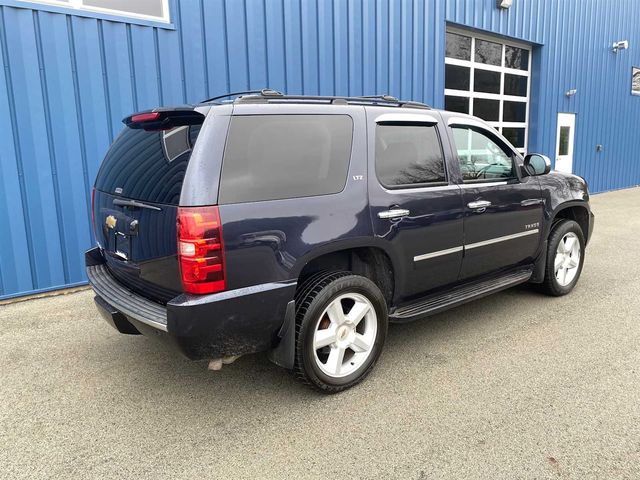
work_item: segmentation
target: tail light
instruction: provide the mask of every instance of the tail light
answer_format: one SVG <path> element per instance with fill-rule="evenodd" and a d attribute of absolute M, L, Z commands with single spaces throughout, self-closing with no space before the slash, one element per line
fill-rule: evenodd
<path fill-rule="evenodd" d="M 130 121 L 133 123 L 140 123 L 153 121 L 157 120 L 160 116 L 160 112 L 148 112 L 144 113 L 136 114 L 130 117 Z"/>
<path fill-rule="evenodd" d="M 179 207 L 177 220 L 178 248 L 179 261 L 183 287 L 185 292 L 195 294 L 202 294 L 219 292 L 225 290 L 225 273 L 224 250 L 221 224 L 218 206 L 208 207 Z"/>

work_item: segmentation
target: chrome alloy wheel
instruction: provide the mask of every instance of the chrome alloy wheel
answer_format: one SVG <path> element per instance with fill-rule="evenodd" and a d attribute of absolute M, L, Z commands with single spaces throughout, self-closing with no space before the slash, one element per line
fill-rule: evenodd
<path fill-rule="evenodd" d="M 354 372 L 364 364 L 373 350 L 377 332 L 377 317 L 375 309 L 370 301 L 363 295 L 356 293 L 348 293 L 341 295 L 334 299 L 324 311 L 316 323 L 313 340 L 314 359 L 318 368 L 327 375 L 334 378 L 344 377 Z"/>
<path fill-rule="evenodd" d="M 572 232 L 567 232 L 562 238 L 558 245 L 554 262 L 554 269 L 555 277 L 559 285 L 564 287 L 570 284 L 575 278 L 579 268 L 581 252 L 580 242 L 576 234 Z"/>

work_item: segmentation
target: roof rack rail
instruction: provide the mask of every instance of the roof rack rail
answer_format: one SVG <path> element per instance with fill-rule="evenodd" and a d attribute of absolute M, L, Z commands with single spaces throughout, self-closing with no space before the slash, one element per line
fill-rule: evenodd
<path fill-rule="evenodd" d="M 310 103 L 323 104 L 321 103 L 348 105 L 346 104 L 390 106 L 429 109 L 432 108 L 423 103 L 412 101 L 404 101 L 390 95 L 354 96 L 325 96 L 303 95 L 286 95 L 271 89 L 263 89 L 259 91 L 241 92 L 217 98 L 224 98 L 228 96 L 237 96 L 233 103 Z"/>
<path fill-rule="evenodd" d="M 199 103 L 207 103 L 226 98 L 231 97 L 236 97 L 244 95 L 255 94 L 259 94 L 266 97 L 273 96 L 282 95 L 282 93 L 268 88 L 264 88 L 259 90 L 254 90 L 240 91 L 226 94 L 214 97 L 202 101 Z"/>

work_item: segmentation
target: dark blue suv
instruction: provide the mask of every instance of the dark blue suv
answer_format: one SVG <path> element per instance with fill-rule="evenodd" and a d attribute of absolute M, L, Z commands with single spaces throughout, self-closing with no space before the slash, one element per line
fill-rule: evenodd
<path fill-rule="evenodd" d="M 411 321 L 524 282 L 535 284 L 552 296 L 570 293 L 580 275 L 593 225 L 586 182 L 580 177 L 550 171 L 549 159 L 533 153 L 523 158 L 500 134 L 480 119 L 389 97 L 330 97 L 286 96 L 268 89 L 225 100 L 215 99 L 193 106 L 160 108 L 126 117 L 125 127 L 107 153 L 94 184 L 93 211 L 97 246 L 86 253 L 87 272 L 100 313 L 123 334 L 142 334 L 168 341 L 191 359 L 208 359 L 213 370 L 243 354 L 269 350 L 269 357 L 307 383 L 326 392 L 336 392 L 356 384 L 372 369 L 384 344 L 388 323 Z"/>

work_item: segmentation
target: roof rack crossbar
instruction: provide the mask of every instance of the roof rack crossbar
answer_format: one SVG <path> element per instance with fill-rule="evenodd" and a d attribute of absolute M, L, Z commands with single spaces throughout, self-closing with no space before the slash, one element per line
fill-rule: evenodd
<path fill-rule="evenodd" d="M 400 102 L 397 98 L 387 94 L 383 94 L 379 95 L 373 95 L 361 96 L 358 98 L 375 99 L 379 99 L 394 102 Z"/>

